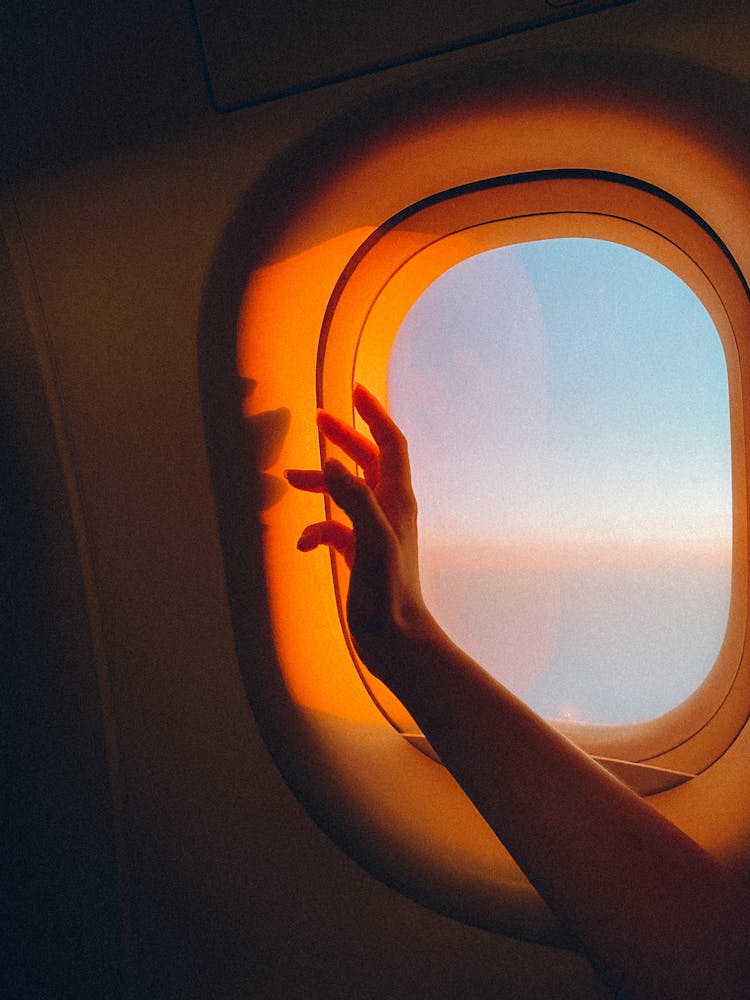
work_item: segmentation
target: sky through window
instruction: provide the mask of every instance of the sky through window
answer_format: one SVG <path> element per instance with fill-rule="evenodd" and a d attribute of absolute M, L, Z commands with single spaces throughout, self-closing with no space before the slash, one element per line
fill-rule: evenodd
<path fill-rule="evenodd" d="M 731 564 L 731 479 L 727 373 L 720 339 L 708 313 L 689 287 L 664 266 L 632 248 L 594 239 L 554 239 L 500 248 L 468 258 L 439 277 L 414 304 L 394 341 L 389 370 L 389 407 L 409 438 L 420 517 L 423 583 L 429 603 L 450 634 L 492 672 L 545 715 L 596 723 L 630 723 L 657 716 L 682 701 L 696 688 L 715 661 L 727 621 Z"/>

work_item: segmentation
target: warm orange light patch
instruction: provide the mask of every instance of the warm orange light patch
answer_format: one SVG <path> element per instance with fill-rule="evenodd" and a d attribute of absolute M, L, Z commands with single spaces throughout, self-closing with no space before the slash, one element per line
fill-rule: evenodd
<path fill-rule="evenodd" d="M 298 351 L 304 354 L 311 349 L 315 358 L 322 320 L 333 287 L 350 258 L 373 231 L 373 227 L 359 227 L 266 265 L 251 275 L 243 301 L 238 327 L 237 365 L 240 377 L 256 380 L 257 384 L 250 402 L 255 413 L 284 400 L 283 405 L 294 406 L 299 393 L 314 406 L 314 369 L 303 383 L 286 369 L 295 367 L 279 364 L 279 358 Z M 287 400 L 284 393 L 292 393 Z"/>
<path fill-rule="evenodd" d="M 331 289 L 351 256 L 372 231 L 362 226 L 270 264 L 252 275 L 244 300 L 238 328 L 238 373 L 251 387 L 244 404 L 245 417 L 259 419 L 265 413 L 284 408 L 290 412 L 290 429 L 264 473 L 277 479 L 282 499 L 262 513 L 268 588 L 278 657 L 290 695 L 296 703 L 346 718 L 369 720 L 377 713 L 357 678 L 338 625 L 338 612 L 330 577 L 330 564 L 326 550 L 302 555 L 295 546 L 304 524 L 326 518 L 323 498 L 289 489 L 281 477 L 287 467 L 318 467 L 320 461 L 316 425 L 315 369 L 320 329 Z M 348 671 L 358 683 L 341 682 L 341 671 Z"/>

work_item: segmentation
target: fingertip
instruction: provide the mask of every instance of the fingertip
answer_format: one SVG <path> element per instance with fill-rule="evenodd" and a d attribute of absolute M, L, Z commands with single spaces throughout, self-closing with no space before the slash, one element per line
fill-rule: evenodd
<path fill-rule="evenodd" d="M 308 526 L 301 534 L 297 542 L 297 549 L 302 552 L 307 552 L 311 551 L 317 547 L 320 541 L 320 532 L 313 526 Z"/>
<path fill-rule="evenodd" d="M 301 473 L 301 470 L 293 469 L 285 469 L 282 474 L 285 480 L 292 486 L 296 488 L 300 488 L 303 482 L 304 477 Z"/>
<path fill-rule="evenodd" d="M 359 410 L 359 405 L 362 401 L 366 402 L 370 399 L 374 398 L 370 392 L 362 383 L 356 382 L 354 385 L 352 395 L 355 406 Z"/>
<path fill-rule="evenodd" d="M 384 417 L 387 418 L 387 412 L 383 403 L 367 388 L 358 382 L 354 387 L 353 396 L 354 405 L 358 412 L 372 430 L 372 425 L 381 421 Z"/>
<path fill-rule="evenodd" d="M 316 416 L 316 424 L 318 431 L 327 438 L 335 438 L 338 430 L 338 421 L 331 413 L 323 409 L 318 409 Z"/>
<path fill-rule="evenodd" d="M 327 479 L 341 480 L 348 474 L 343 464 L 337 459 L 331 458 L 326 461 L 324 468 L 324 474 Z"/>

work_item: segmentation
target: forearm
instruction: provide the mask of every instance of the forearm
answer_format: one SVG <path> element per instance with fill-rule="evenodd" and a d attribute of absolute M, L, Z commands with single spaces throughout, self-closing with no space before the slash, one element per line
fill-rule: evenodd
<path fill-rule="evenodd" d="M 750 893 L 701 848 L 508 692 L 451 642 L 436 626 L 402 632 L 390 643 L 387 681 L 405 704 L 441 758 L 563 924 L 577 938 L 592 963 L 622 997 L 745 997 L 750 977 Z"/>
<path fill-rule="evenodd" d="M 418 581 L 416 513 L 405 438 L 380 404 L 362 386 L 354 389 L 354 405 L 372 432 L 373 442 L 329 414 L 318 414 L 319 429 L 364 470 L 364 481 L 350 474 L 339 462 L 328 461 L 323 471 L 290 470 L 289 481 L 302 490 L 328 492 L 351 519 L 352 527 L 333 520 L 307 526 L 298 545 L 305 551 L 324 543 L 340 551 L 351 567 L 346 616 L 363 661 L 400 697 L 444 762 L 562 923 L 579 941 L 588 958 L 620 996 L 640 1000 L 736 999 L 748 995 L 750 976 L 750 892 L 699 847 L 499 685 L 445 636 L 426 611 Z"/>

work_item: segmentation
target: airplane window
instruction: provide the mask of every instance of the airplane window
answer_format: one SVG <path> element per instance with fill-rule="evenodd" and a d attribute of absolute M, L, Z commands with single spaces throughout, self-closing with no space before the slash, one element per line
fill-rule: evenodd
<path fill-rule="evenodd" d="M 415 302 L 401 326 L 392 347 L 388 375 L 389 408 L 409 438 L 420 515 L 423 584 L 429 604 L 452 637 L 545 717 L 586 723 L 629 724 L 654 718 L 684 701 L 701 683 L 715 662 L 727 624 L 731 588 L 732 502 L 729 402 L 726 362 L 717 329 L 695 293 L 666 267 L 637 250 L 602 239 L 543 239 L 478 253 L 445 271 Z"/>
<path fill-rule="evenodd" d="M 410 437 L 421 516 L 424 584 L 432 607 L 457 641 L 639 794 L 655 796 L 664 815 L 733 859 L 748 830 L 737 810 L 712 808 L 738 762 L 750 701 L 748 491 L 750 293 L 743 233 L 750 210 L 745 153 L 728 144 L 714 105 L 668 108 L 659 86 L 591 89 L 577 70 L 554 90 L 521 82 L 446 106 L 443 88 L 391 119 L 357 114 L 357 130 L 343 129 L 308 186 L 310 146 L 291 162 L 306 180 L 290 203 L 286 184 L 268 202 L 276 233 L 264 229 L 248 258 L 253 264 L 238 317 L 237 370 L 247 394 L 243 404 L 263 461 L 261 528 L 264 586 L 248 587 L 247 520 L 234 446 L 217 448 L 216 490 L 243 677 L 264 738 L 296 796 L 333 840 L 387 885 L 444 914 L 520 938 L 563 944 L 557 927 L 444 769 L 407 710 L 358 660 L 346 626 L 347 567 L 325 550 L 300 554 L 295 547 L 302 525 L 339 513 L 330 500 L 283 487 L 284 468 L 313 468 L 342 452 L 318 434 L 312 414 L 319 406 L 356 425 L 351 386 L 361 381 L 387 403 Z M 246 631 L 248 601 L 268 612 L 268 652 L 258 658 Z M 223 440 L 225 415 L 221 406 L 211 440 Z M 269 421 L 290 431 L 264 440 Z"/>

